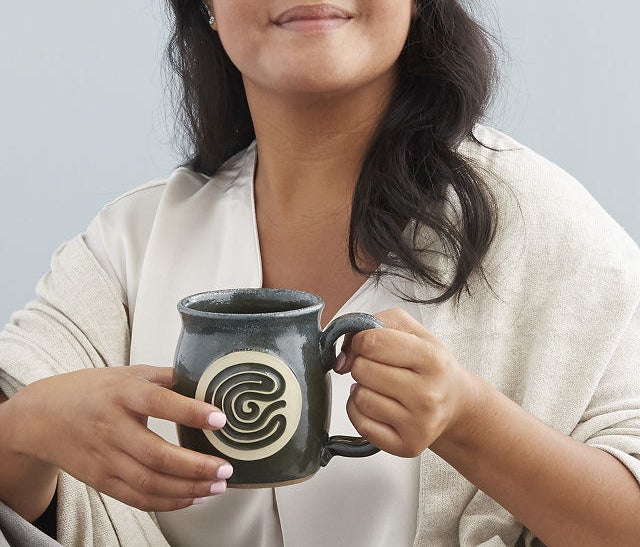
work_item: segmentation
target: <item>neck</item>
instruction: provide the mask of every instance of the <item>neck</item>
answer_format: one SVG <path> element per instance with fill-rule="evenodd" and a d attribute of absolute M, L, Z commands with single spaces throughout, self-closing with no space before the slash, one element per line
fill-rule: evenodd
<path fill-rule="evenodd" d="M 324 216 L 329 217 L 349 210 L 354 189 L 366 153 L 389 101 L 393 82 L 379 81 L 357 92 L 317 96 L 284 96 L 266 92 L 245 80 L 245 85 L 257 140 L 258 164 L 256 175 L 256 197 L 259 207 L 267 207 L 272 213 L 292 219 Z"/>

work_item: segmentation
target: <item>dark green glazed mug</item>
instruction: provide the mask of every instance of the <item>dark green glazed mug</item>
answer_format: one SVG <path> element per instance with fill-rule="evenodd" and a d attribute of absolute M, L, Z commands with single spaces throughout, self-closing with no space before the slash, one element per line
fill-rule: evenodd
<path fill-rule="evenodd" d="M 231 289 L 197 294 L 183 299 L 178 305 L 183 325 L 175 356 L 173 388 L 176 392 L 211 403 L 227 415 L 227 424 L 219 431 L 202 430 L 178 425 L 178 435 L 181 446 L 224 458 L 234 466 L 234 473 L 227 483 L 231 487 L 250 488 L 280 486 L 300 482 L 312 476 L 334 456 L 362 457 L 374 454 L 379 450 L 361 437 L 329 436 L 330 398 L 329 374 L 335 363 L 335 343 L 341 335 L 384 326 L 375 317 L 362 313 L 347 314 L 335 319 L 322 332 L 319 317 L 325 304 L 319 296 L 299 291 L 268 289 Z"/>

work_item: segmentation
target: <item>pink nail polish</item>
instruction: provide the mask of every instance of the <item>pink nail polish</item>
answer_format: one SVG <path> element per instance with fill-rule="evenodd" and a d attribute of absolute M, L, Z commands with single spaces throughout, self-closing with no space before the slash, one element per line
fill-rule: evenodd
<path fill-rule="evenodd" d="M 221 480 L 221 481 L 214 482 L 211 486 L 210 491 L 212 495 L 219 494 L 221 494 L 225 492 L 227 487 L 227 484 L 225 480 Z"/>
<path fill-rule="evenodd" d="M 346 365 L 346 362 L 347 358 L 345 353 L 341 351 L 338 356 L 336 362 L 334 369 L 337 373 L 342 373 Z"/>
<path fill-rule="evenodd" d="M 228 479 L 232 476 L 233 472 L 233 467 L 229 464 L 222 464 L 218 469 L 217 474 L 217 478 L 220 479 Z"/>
<path fill-rule="evenodd" d="M 199 505 L 204 504 L 207 500 L 209 498 L 205 497 L 200 497 L 202 498 L 197 498 L 193 500 L 192 505 Z"/>
<path fill-rule="evenodd" d="M 208 423 L 212 428 L 219 429 L 223 427 L 226 423 L 226 417 L 223 413 L 219 412 L 212 412 L 208 418 Z"/>

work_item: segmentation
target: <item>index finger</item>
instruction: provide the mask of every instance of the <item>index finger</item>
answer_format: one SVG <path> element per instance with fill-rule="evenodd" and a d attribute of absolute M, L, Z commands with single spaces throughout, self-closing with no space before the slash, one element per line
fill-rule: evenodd
<path fill-rule="evenodd" d="M 350 370 L 356 358 L 360 356 L 370 361 L 400 368 L 410 369 L 416 371 L 423 370 L 437 359 L 438 347 L 426 340 L 417 337 L 412 334 L 390 328 L 366 330 L 356 334 L 352 338 L 350 351 L 348 355 L 346 368 Z"/>
<path fill-rule="evenodd" d="M 435 344 L 441 343 L 420 323 L 409 314 L 403 310 L 397 309 L 387 309 L 374 315 L 383 322 L 386 328 L 409 334 Z M 346 335 L 342 347 L 342 351 L 346 353 L 350 352 L 353 338 L 367 331 L 362 331 L 359 333 L 350 333 Z"/>
<path fill-rule="evenodd" d="M 375 315 L 379 319 L 389 328 L 407 333 L 426 340 L 433 343 L 440 343 L 420 322 L 415 319 L 408 313 L 403 310 L 397 309 L 388 309 Z"/>
<path fill-rule="evenodd" d="M 139 364 L 137 365 L 129 365 L 126 369 L 137 376 L 150 382 L 156 384 L 166 387 L 171 387 L 173 382 L 173 367 L 162 367 Z"/>
<path fill-rule="evenodd" d="M 220 429 L 226 424 L 226 417 L 219 409 L 208 403 L 182 395 L 164 387 L 147 382 L 141 382 L 137 385 L 128 387 L 127 393 L 123 394 L 127 402 L 127 407 L 138 414 L 167 420 L 179 424 L 200 429 Z"/>

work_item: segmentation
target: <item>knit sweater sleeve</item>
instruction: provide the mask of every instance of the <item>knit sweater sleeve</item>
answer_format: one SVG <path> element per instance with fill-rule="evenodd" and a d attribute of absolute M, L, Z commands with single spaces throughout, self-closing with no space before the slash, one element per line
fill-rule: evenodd
<path fill-rule="evenodd" d="M 572 433 L 572 437 L 609 453 L 617 458 L 624 464 L 640 483 L 640 313 L 639 306 L 631 319 L 602 377 L 591 401 L 580 422 Z"/>
<path fill-rule="evenodd" d="M 52 375 L 87 368 L 122 365 L 128 363 L 129 331 L 126 311 L 117 289 L 86 246 L 80 235 L 60 247 L 53 255 L 50 270 L 39 282 L 36 290 L 37 298 L 13 315 L 10 322 L 0 334 L 0 388 L 9 398 L 23 386 Z"/>
<path fill-rule="evenodd" d="M 82 236 L 78 236 L 57 250 L 53 256 L 50 270 L 37 285 L 37 298 L 12 316 L 10 323 L 0 334 L 0 388 L 9 398 L 26 385 L 50 376 L 81 369 L 124 365 L 128 363 L 130 336 L 127 314 L 118 289 L 85 244 Z M 61 471 L 58 482 L 57 534 L 61 545 L 88 545 L 101 546 L 120 545 L 168 545 L 151 515 L 129 507 L 96 491 Z M 25 544 L 36 544 L 42 534 L 27 522 L 22 522 Z M 22 521 L 5 507 L 0 514 L 0 532 L 5 529 L 4 525 Z"/>

